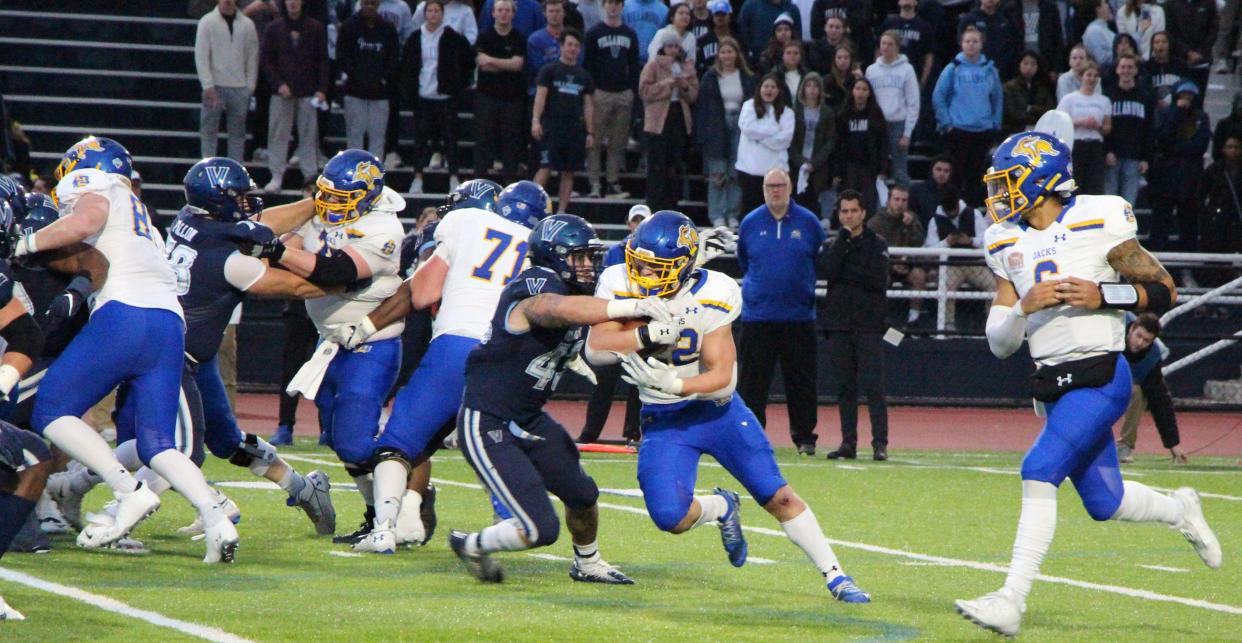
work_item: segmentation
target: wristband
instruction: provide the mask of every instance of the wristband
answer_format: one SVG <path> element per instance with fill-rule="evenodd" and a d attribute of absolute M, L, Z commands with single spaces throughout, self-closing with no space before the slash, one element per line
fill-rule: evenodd
<path fill-rule="evenodd" d="M 637 299 L 631 299 L 627 300 L 612 300 L 607 303 L 606 314 L 610 319 L 623 319 L 636 317 Z"/>
<path fill-rule="evenodd" d="M 13 366 L 8 364 L 0 365 L 0 395 L 7 395 L 11 392 L 21 379 L 21 375 L 17 369 Z"/>
<path fill-rule="evenodd" d="M 1101 296 L 1101 308 L 1127 310 L 1134 310 L 1138 307 L 1139 299 L 1137 290 L 1134 285 L 1114 282 L 1102 282 L 1098 285 Z"/>

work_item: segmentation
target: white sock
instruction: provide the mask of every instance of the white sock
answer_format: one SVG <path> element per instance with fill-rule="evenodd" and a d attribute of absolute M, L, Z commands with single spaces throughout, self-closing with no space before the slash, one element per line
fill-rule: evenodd
<path fill-rule="evenodd" d="M 1129 522 L 1159 522 L 1171 525 L 1181 522 L 1184 512 L 1182 504 L 1170 496 L 1155 491 L 1139 482 L 1124 481 L 1124 491 L 1121 504 L 1110 519 Z"/>
<path fill-rule="evenodd" d="M 280 488 L 286 492 L 289 497 L 294 498 L 298 498 L 306 484 L 305 479 L 290 466 L 286 465 L 285 473 L 277 483 Z"/>
<path fill-rule="evenodd" d="M 838 560 L 809 505 L 804 511 L 794 518 L 781 524 L 788 538 L 803 551 L 824 577 L 826 581 L 831 581 L 843 574 Z"/>
<path fill-rule="evenodd" d="M 500 551 L 520 551 L 528 548 L 523 539 L 521 527 L 516 519 L 508 519 L 484 529 L 471 537 L 466 544 L 470 547 L 470 540 L 474 541 L 474 547 L 485 554 Z"/>
<path fill-rule="evenodd" d="M 1011 564 L 1004 586 L 1014 592 L 1020 603 L 1024 604 L 1045 555 L 1049 549 L 1054 537 L 1056 526 L 1057 487 L 1047 482 L 1024 480 L 1021 512 L 1014 544 Z"/>
<path fill-rule="evenodd" d="M 384 524 L 395 525 L 398 514 L 402 506 L 402 499 L 406 491 L 408 475 L 408 471 L 402 463 L 394 460 L 386 460 L 377 464 L 373 472 L 372 496 L 375 500 L 376 524 Z"/>
<path fill-rule="evenodd" d="M 580 560 L 587 563 L 594 562 L 600 559 L 597 540 L 585 545 L 573 544 L 573 549 L 575 553 L 575 557 Z"/>
<path fill-rule="evenodd" d="M 696 496 L 695 499 L 699 502 L 701 510 L 701 514 L 690 528 L 693 529 L 708 523 L 717 521 L 727 513 L 728 509 L 728 504 L 723 496 L 714 494 L 705 496 Z"/>
<path fill-rule="evenodd" d="M 117 493 L 129 493 L 136 489 L 138 483 L 125 467 L 118 462 L 107 442 L 80 418 L 65 416 L 52 421 L 44 430 L 44 436 L 70 457 L 78 461 L 88 468 L 94 471 Z"/>
<path fill-rule="evenodd" d="M 175 449 L 168 449 L 155 455 L 150 461 L 150 468 L 170 483 L 171 487 L 186 498 L 198 511 L 205 525 L 213 525 L 220 519 L 224 519 L 224 513 L 218 505 L 213 491 L 206 481 L 202 473 L 185 454 Z"/>
<path fill-rule="evenodd" d="M 150 490 L 159 495 L 171 488 L 167 480 L 160 476 L 148 467 L 144 466 L 137 470 L 134 475 L 136 479 L 146 484 Z"/>
<path fill-rule="evenodd" d="M 137 452 L 137 443 L 136 439 L 132 439 L 118 445 L 114 452 L 116 459 L 131 472 L 135 472 L 144 466 Z"/>
<path fill-rule="evenodd" d="M 365 506 L 374 506 L 375 502 L 374 498 L 372 478 L 371 474 L 366 474 L 353 477 L 357 488 L 363 498 Z"/>

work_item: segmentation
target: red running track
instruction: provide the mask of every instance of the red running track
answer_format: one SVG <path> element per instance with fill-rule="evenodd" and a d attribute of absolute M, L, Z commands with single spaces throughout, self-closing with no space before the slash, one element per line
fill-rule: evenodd
<path fill-rule="evenodd" d="M 889 442 L 892 449 L 937 449 L 955 451 L 1025 451 L 1037 435 L 1043 421 L 1027 409 L 913 407 L 889 407 Z M 1191 452 L 1206 446 L 1197 455 L 1242 456 L 1242 417 L 1236 413 L 1178 412 L 1178 420 L 1183 448 Z M 277 422 L 277 397 L 273 394 L 241 394 L 237 400 L 239 422 L 244 430 L 266 436 L 275 430 Z M 556 401 L 549 405 L 551 414 L 575 436 L 580 432 L 585 416 L 585 403 L 578 401 Z M 819 408 L 818 434 L 821 451 L 837 446 L 840 438 L 838 413 L 834 405 L 824 405 Z M 784 404 L 768 406 L 768 436 L 776 446 L 792 446 L 788 431 L 788 417 Z M 1137 451 L 1142 454 L 1165 454 L 1151 417 L 1147 414 L 1140 425 Z M 317 420 L 313 403 L 303 400 L 299 407 L 296 432 L 300 437 L 317 435 Z M 603 433 L 604 439 L 620 439 L 624 407 L 616 402 Z M 864 451 L 870 440 L 870 427 L 865 408 L 860 410 L 859 442 Z"/>

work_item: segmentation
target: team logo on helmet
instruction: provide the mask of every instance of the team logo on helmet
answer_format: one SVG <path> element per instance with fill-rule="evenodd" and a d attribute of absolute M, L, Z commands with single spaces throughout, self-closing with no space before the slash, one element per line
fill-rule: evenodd
<path fill-rule="evenodd" d="M 689 248 L 691 256 L 697 253 L 699 239 L 699 235 L 696 229 L 690 225 L 682 225 L 679 230 L 677 246 Z"/>
<path fill-rule="evenodd" d="M 365 182 L 368 191 L 373 190 L 375 181 L 382 178 L 382 172 L 378 167 L 369 161 L 362 161 L 355 166 L 353 174 L 355 179 Z"/>
<path fill-rule="evenodd" d="M 90 137 L 82 140 L 74 146 L 74 153 L 78 156 L 83 156 L 89 151 L 103 152 L 104 149 L 98 138 Z"/>
<path fill-rule="evenodd" d="M 1013 152 L 1013 156 L 1022 156 L 1028 158 L 1031 166 L 1036 167 L 1042 166 L 1044 162 L 1043 155 L 1054 156 L 1059 156 L 1060 154 L 1049 140 L 1037 136 L 1026 136 L 1018 141 L 1014 147 Z"/>
<path fill-rule="evenodd" d="M 568 225 L 568 221 L 552 221 L 542 227 L 541 234 L 541 240 L 545 242 L 549 242 L 553 241 L 559 232 Z"/>

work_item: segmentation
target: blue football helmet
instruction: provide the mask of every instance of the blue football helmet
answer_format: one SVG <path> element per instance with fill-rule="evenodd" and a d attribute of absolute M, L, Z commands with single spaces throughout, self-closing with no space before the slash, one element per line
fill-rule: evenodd
<path fill-rule="evenodd" d="M 16 220 L 15 227 L 22 236 L 28 235 L 38 231 L 58 220 L 60 215 L 51 199 L 45 195 L 33 193 L 27 198 L 27 208 L 25 216 Z"/>
<path fill-rule="evenodd" d="M 532 228 L 544 217 L 552 212 L 551 201 L 547 194 L 542 187 L 532 181 L 522 180 L 505 187 L 500 193 L 497 199 L 497 211 L 501 216 L 528 227 Z"/>
<path fill-rule="evenodd" d="M 534 227 L 528 239 L 529 257 L 532 265 L 552 269 L 577 294 L 592 294 L 600 270 L 605 249 L 590 223 L 578 216 L 569 214 L 556 214 L 543 219 Z M 575 261 L 575 256 L 582 257 Z"/>
<path fill-rule="evenodd" d="M 55 202 L 46 194 L 35 192 L 31 192 L 26 195 L 26 201 L 25 208 L 27 212 L 39 207 L 46 207 L 55 211 L 56 207 Z"/>
<path fill-rule="evenodd" d="M 379 197 L 384 187 L 385 170 L 379 159 L 365 150 L 351 149 L 340 152 L 327 162 L 317 182 L 318 191 L 315 196 L 316 215 L 327 225 L 336 226 L 352 223 L 365 214 Z"/>
<path fill-rule="evenodd" d="M 493 212 L 497 211 L 497 197 L 503 188 L 497 183 L 486 179 L 473 179 L 460 184 L 457 188 L 449 193 L 443 211 L 447 212 L 467 208 L 475 208 Z"/>
<path fill-rule="evenodd" d="M 21 185 L 11 177 L 7 175 L 0 174 L 0 200 L 7 202 L 11 209 L 14 217 L 20 218 L 25 215 L 27 194 Z"/>
<path fill-rule="evenodd" d="M 66 151 L 54 173 L 55 180 L 59 181 L 74 170 L 93 168 L 109 173 L 117 174 L 129 179 L 132 173 L 132 161 L 129 151 L 113 139 L 102 137 L 88 136 L 75 144 Z"/>
<path fill-rule="evenodd" d="M 999 146 L 993 156 L 992 166 L 983 178 L 988 191 L 985 204 L 994 221 L 998 223 L 1003 222 L 1039 206 L 1048 194 L 1072 192 L 1076 187 L 1072 177 L 1072 159 L 1070 149 L 1055 136 L 1042 132 L 1028 131 L 1011 135 Z"/>
<path fill-rule="evenodd" d="M 263 205 L 262 199 L 250 193 L 257 191 L 257 186 L 243 165 L 229 158 L 211 157 L 200 161 L 190 168 L 183 180 L 186 203 L 195 213 L 219 221 L 232 223 L 247 219 L 261 212 Z"/>
<path fill-rule="evenodd" d="M 655 213 L 635 229 L 625 247 L 625 265 L 630 282 L 645 296 L 665 296 L 675 294 L 691 276 L 699 246 L 699 234 L 692 221 L 684 213 L 668 210 L 663 210 Z"/>

